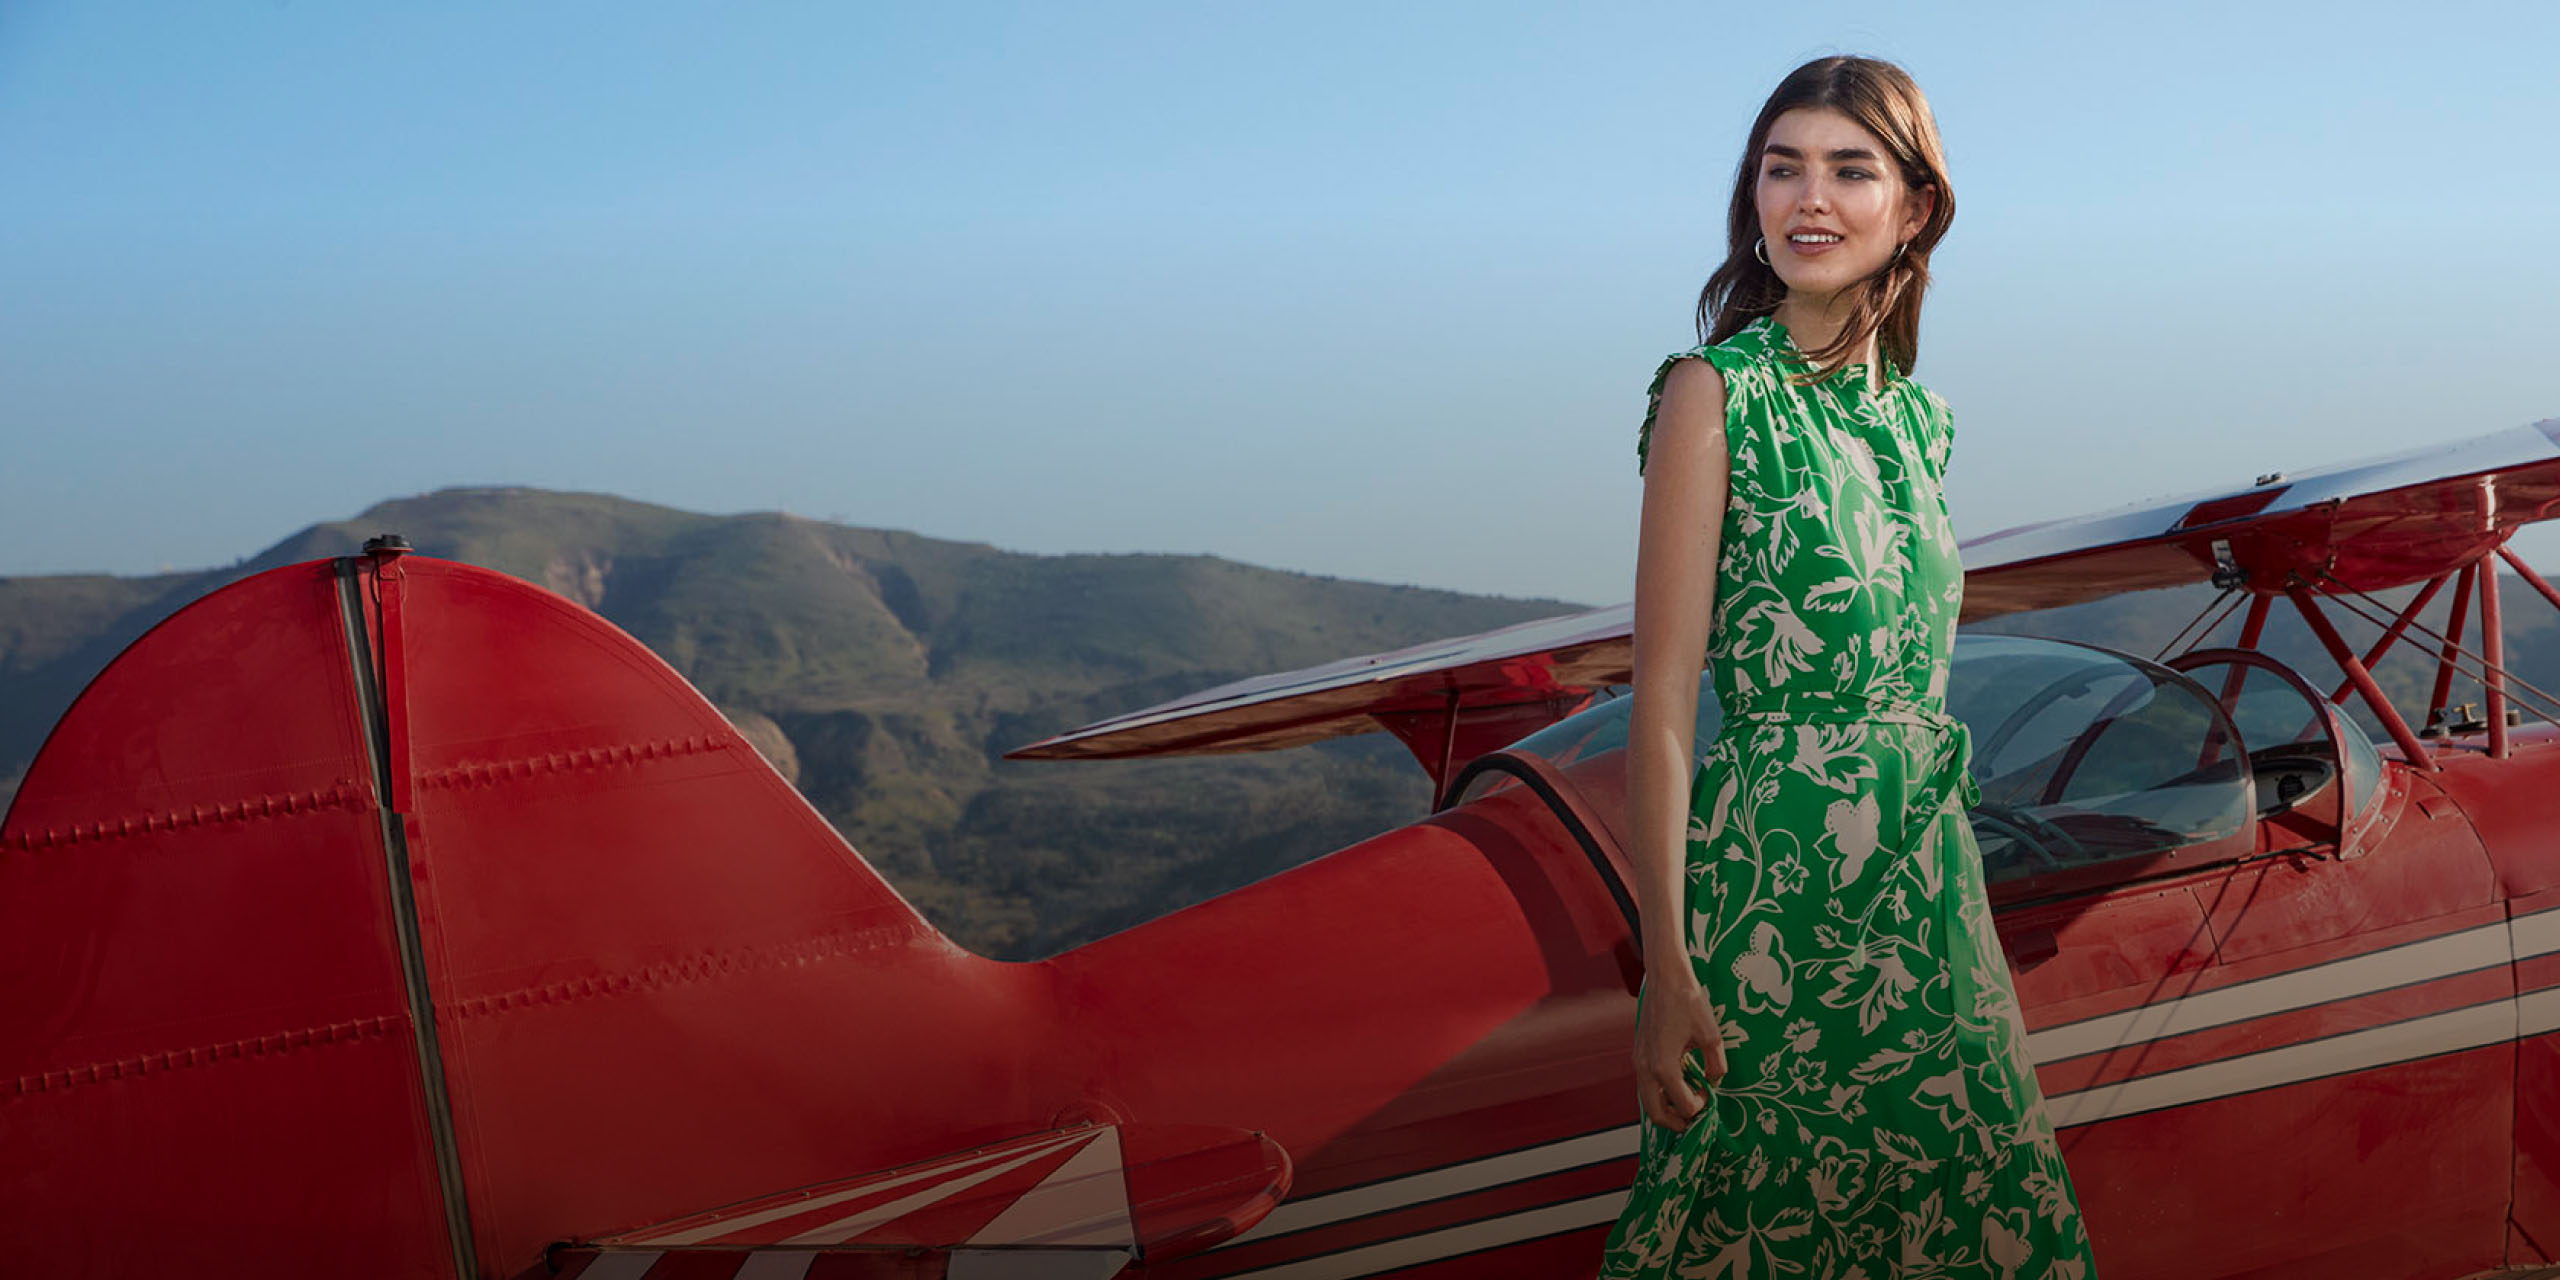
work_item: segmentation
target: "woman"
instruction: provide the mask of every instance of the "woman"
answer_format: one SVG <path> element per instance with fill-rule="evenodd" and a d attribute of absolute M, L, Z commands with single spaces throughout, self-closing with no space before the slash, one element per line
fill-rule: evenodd
<path fill-rule="evenodd" d="M 1932 114 L 1915 84 L 1893 64 L 1845 56 L 1809 62 L 1782 81 L 1754 122 L 1730 204 L 1728 257 L 1705 286 L 1698 318 L 1711 343 L 1663 362 L 1637 450 L 1646 478 L 1638 559 L 1629 791 L 1646 972 L 1635 1058 L 1643 1133 L 1636 1186 L 1606 1249 L 1603 1277 L 2090 1278 L 2086 1236 L 2026 1045 L 1964 809 L 1975 799 L 1964 732 L 1942 707 L 1963 578 L 1940 487 L 1952 430 L 1944 401 L 1910 380 L 1929 257 L 1950 223 L 1954 203 Z M 1694 778 L 1690 769 L 1701 666 L 1710 666 L 1724 721 Z"/>

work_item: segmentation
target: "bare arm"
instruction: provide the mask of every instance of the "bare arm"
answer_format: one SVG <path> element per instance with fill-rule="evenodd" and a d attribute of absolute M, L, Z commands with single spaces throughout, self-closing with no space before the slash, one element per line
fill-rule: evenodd
<path fill-rule="evenodd" d="M 1699 683 L 1705 660 L 1729 477 L 1724 385 L 1718 371 L 1702 360 L 1676 363 L 1665 381 L 1653 429 L 1641 513 L 1633 627 L 1633 683 L 1628 763 L 1629 824 L 1646 973 L 1646 996 L 1636 1049 L 1639 1100 L 1650 1118 L 1671 1128 L 1685 1128 L 1705 1101 L 1682 1077 L 1678 1065 L 1689 1049 L 1702 1052 L 1710 1082 L 1725 1074 L 1721 1036 L 1687 953 L 1686 844 Z"/>

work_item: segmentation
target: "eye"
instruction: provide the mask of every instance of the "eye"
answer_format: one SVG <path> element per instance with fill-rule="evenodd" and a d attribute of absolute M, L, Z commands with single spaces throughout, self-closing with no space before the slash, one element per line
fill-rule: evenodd
<path fill-rule="evenodd" d="M 1852 166 L 1844 168 L 1841 172 L 1843 177 L 1862 180 L 1871 180 L 1876 177 L 1875 173 L 1865 168 Z"/>
<path fill-rule="evenodd" d="M 1792 166 L 1782 163 L 1771 163 L 1764 170 L 1764 176 L 1772 178 L 1782 178 L 1794 176 L 1794 170 Z"/>

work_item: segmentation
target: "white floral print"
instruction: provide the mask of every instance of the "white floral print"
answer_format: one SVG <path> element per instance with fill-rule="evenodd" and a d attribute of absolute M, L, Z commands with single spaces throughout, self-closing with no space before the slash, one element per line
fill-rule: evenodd
<path fill-rule="evenodd" d="M 1643 1125 L 1637 1183 L 1603 1254 L 1602 1277 L 1828 1280 L 2092 1280 L 2086 1236 L 2034 1070 L 1963 810 L 1972 794 L 1961 727 L 1943 714 L 1945 681 L 1963 581 L 1939 485 L 1952 443 L 1952 419 L 1937 396 L 1898 375 L 1874 392 L 1860 370 L 1817 382 L 1781 327 L 1761 319 L 1727 341 L 1665 360 L 1654 393 L 1678 358 L 1708 359 L 1724 378 L 1732 468 L 1707 657 L 1725 729 L 1706 749 L 1688 823 L 1689 953 L 1722 1028 L 1729 1073 L 1709 1090 L 1711 1108 L 1684 1132 Z M 1637 444 L 1643 464 L 1651 413 Z"/>

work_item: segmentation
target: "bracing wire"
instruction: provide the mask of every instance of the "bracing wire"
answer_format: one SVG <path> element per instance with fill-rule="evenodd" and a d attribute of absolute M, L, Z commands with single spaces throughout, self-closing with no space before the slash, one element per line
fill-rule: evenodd
<path fill-rule="evenodd" d="M 2238 606 L 2240 595 L 2238 588 L 2226 588 L 2206 605 L 2198 614 L 2155 654 L 2154 662 L 2163 660 L 2173 651 L 2188 643 L 2192 631 L 2197 641 L 2212 634 Z M 2214 611 L 2219 606 L 2222 612 L 2198 630 L 2196 625 Z"/>
<path fill-rule="evenodd" d="M 2368 623 L 2387 630 L 2397 613 L 2365 592 L 2351 589 L 2323 569 L 2320 574 L 2336 592 L 2328 596 L 2349 613 Z M 2518 690 L 2529 692 L 2544 705 L 2536 706 L 2529 699 L 2514 697 L 2513 702 L 2546 722 L 2560 727 L 2560 699 L 2521 678 L 2504 666 L 2495 668 L 2511 695 Z M 2477 671 L 2466 670 L 2455 663 L 2456 674 L 2486 685 L 2492 666 L 2482 654 L 2476 654 L 2413 616 L 2404 631 L 2417 633 L 2477 664 Z M 2378 621 L 2349 602 L 2348 596 L 2361 600 L 2385 616 L 2386 620 Z"/>

